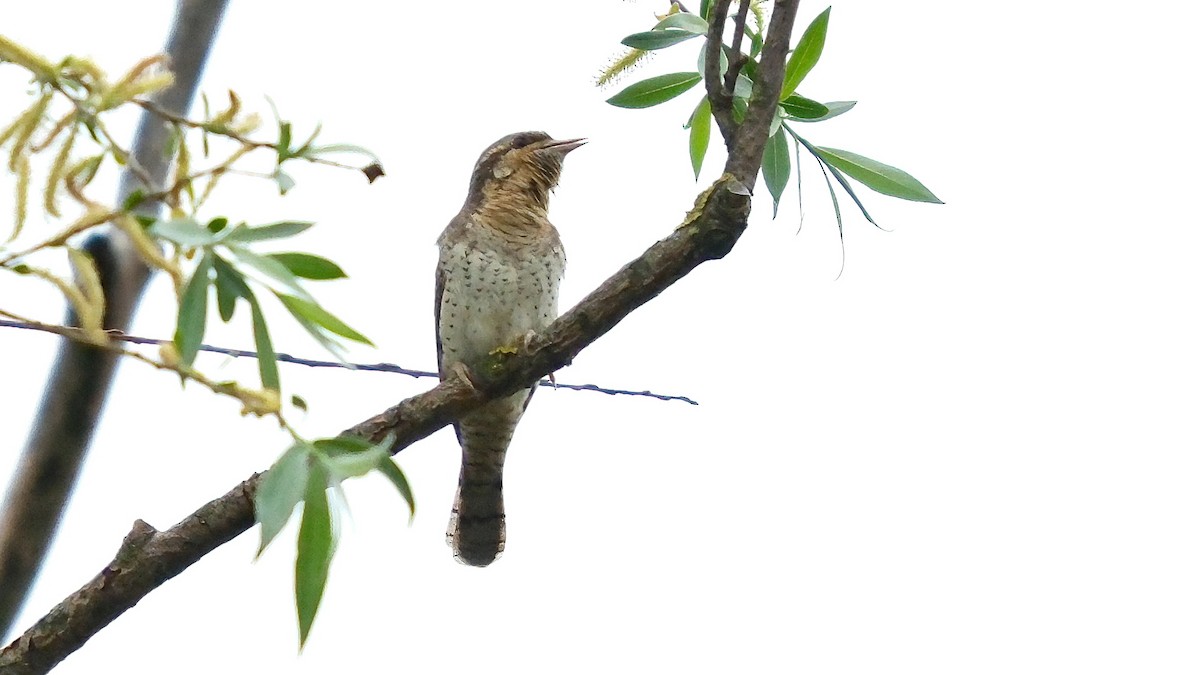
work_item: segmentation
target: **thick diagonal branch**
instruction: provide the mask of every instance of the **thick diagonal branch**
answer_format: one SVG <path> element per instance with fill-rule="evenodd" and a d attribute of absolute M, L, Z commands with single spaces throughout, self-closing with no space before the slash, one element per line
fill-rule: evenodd
<path fill-rule="evenodd" d="M 76 341 L 64 341 L 46 385 L 38 414 L 0 512 L 0 635 L 5 635 L 21 607 L 50 544 L 107 397 L 118 361 L 114 354 Z M 175 84 L 158 95 L 157 103 L 167 110 L 184 111 L 189 107 L 227 0 L 180 0 L 173 31 L 166 48 L 175 76 Z M 104 328 L 127 330 L 150 273 L 122 236 L 115 232 L 89 238 L 83 246 L 97 264 L 105 296 Z M 154 189 L 141 184 L 144 176 L 163 183 L 171 160 L 163 153 L 168 137 L 168 127 L 148 113 L 143 116 L 133 148 L 131 164 L 140 167 L 137 174 L 127 170 L 123 176 L 117 203 L 138 188 Z M 78 326 L 78 319 L 69 311 L 64 324 Z M 146 204 L 143 208 L 157 211 L 157 205 Z"/>
<path fill-rule="evenodd" d="M 743 233 L 750 210 L 750 194 L 772 117 L 755 108 L 766 108 L 773 115 L 797 0 L 777 2 L 754 95 L 745 121 L 736 129 L 739 152 L 731 155 L 724 175 L 697 198 L 695 207 L 675 231 L 628 264 L 532 340 L 527 350 L 513 356 L 497 355 L 497 361 L 475 375 L 475 385 L 454 377 L 343 432 L 377 441 L 395 433 L 394 453 L 421 439 L 492 398 L 507 395 L 569 363 L 576 355 L 640 306 L 648 302 L 702 263 L 726 256 Z M 148 593 L 254 524 L 253 497 L 262 474 L 256 474 L 167 530 L 160 532 L 139 520 L 122 545 L 115 559 L 89 582 L 66 599 L 0 653 L 0 668 L 14 675 L 44 673 Z M 759 156 L 749 157 L 756 147 Z"/>

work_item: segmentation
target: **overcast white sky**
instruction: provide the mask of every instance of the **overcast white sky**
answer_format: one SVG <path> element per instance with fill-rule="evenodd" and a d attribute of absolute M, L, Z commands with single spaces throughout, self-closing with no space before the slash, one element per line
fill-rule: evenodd
<path fill-rule="evenodd" d="M 416 522 L 407 528 L 400 498 L 377 476 L 348 485 L 352 512 L 309 646 L 298 658 L 291 590 L 294 528 L 253 564 L 257 531 L 238 538 L 145 599 L 58 668 L 60 673 L 420 672 L 1196 673 L 1200 596 L 1197 272 L 1195 8 L 1165 1 L 1106 5 L 850 0 L 834 4 L 826 53 L 800 91 L 820 100 L 859 99 L 850 115 L 804 129 L 811 140 L 896 164 L 923 180 L 947 205 L 914 205 L 860 190 L 885 233 L 856 218 L 847 199 L 845 273 L 826 191 L 814 164 L 804 164 L 804 230 L 793 194 L 773 222 L 763 188 L 747 234 L 726 260 L 706 265 L 587 349 L 559 379 L 689 395 L 702 406 L 541 390 L 514 439 L 506 471 L 509 547 L 500 561 L 482 571 L 457 565 L 442 540 L 460 460 L 452 432 L 444 431 L 399 456 L 419 499 Z M 264 184 L 241 182 L 206 213 L 253 221 L 316 219 L 297 245 L 338 260 L 352 278 L 317 288 L 319 297 L 380 346 L 352 357 L 431 369 L 434 239 L 461 204 L 473 160 L 499 135 L 532 128 L 592 142 L 570 156 L 550 213 L 568 249 L 564 310 L 676 224 L 695 196 L 683 130 L 694 96 L 641 113 L 610 108 L 591 82 L 626 34 L 648 28 L 666 2 L 459 2 L 425 13 L 390 3 L 232 3 L 202 85 L 214 99 L 231 87 L 269 117 L 264 94 L 300 127 L 323 121 L 326 140 L 366 144 L 381 156 L 389 175 L 371 187 L 349 172 L 298 170 L 299 188 L 281 200 Z M 137 364 L 126 364 L 49 561 L 19 625 L 24 627 L 105 565 L 136 517 L 165 528 L 276 458 L 286 441 L 268 422 L 237 419 L 235 406 Z M 171 3 L 46 1 L 7 8 L 3 33 L 48 55 L 88 54 L 115 74 L 163 45 Z M 399 376 L 283 367 L 285 386 L 309 399 L 306 433 L 331 434 L 433 384 Z M 0 335 L 3 392 L 0 467 L 14 466 L 56 345 L 55 338 L 9 330 Z M 43 289 L 0 276 L 1 303 L 56 320 L 60 305 Z M 160 278 L 148 294 L 135 332 L 170 337 L 169 288 Z M 0 118 L 15 114 L 23 84 L 10 67 L 0 71 Z M 319 357 L 313 342 L 277 323 L 279 350 Z M 644 76 L 688 67 L 693 49 L 646 64 Z M 215 331 L 210 342 L 248 347 L 247 326 Z M 253 365 L 210 360 L 214 373 L 253 378 Z M 826 5 L 804 3 L 797 32 Z M 713 154 L 701 182 L 713 179 L 723 158 Z M 10 212 L 10 187 L 0 187 L 0 211 Z"/>

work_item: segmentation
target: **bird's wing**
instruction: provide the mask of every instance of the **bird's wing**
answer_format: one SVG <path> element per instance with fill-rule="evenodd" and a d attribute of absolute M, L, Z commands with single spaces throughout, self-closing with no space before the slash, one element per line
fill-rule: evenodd
<path fill-rule="evenodd" d="M 440 258 L 439 260 L 435 275 L 434 313 L 435 321 L 435 338 L 437 353 L 437 364 L 439 373 L 443 378 L 446 374 L 443 365 L 443 353 L 442 342 L 440 332 L 440 317 L 442 301 L 442 297 L 445 285 L 444 271 Z"/>

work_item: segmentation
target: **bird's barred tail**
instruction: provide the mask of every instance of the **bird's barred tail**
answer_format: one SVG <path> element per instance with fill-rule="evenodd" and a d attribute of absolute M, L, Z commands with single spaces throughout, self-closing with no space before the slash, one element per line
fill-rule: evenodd
<path fill-rule="evenodd" d="M 502 491 L 502 475 L 504 458 L 516 425 L 523 411 L 525 392 L 520 392 L 510 398 L 492 402 L 461 419 L 457 429 L 463 451 L 463 460 L 459 484 L 447 532 L 447 541 L 453 548 L 457 560 L 470 566 L 487 566 L 499 556 L 505 546 L 505 516 Z"/>

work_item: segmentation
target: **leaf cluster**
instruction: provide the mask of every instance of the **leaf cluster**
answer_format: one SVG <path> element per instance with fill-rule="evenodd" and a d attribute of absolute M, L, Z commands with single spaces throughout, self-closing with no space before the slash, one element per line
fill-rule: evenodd
<path fill-rule="evenodd" d="M 796 93 L 822 56 L 828 31 L 831 8 L 827 8 L 811 21 L 787 60 L 783 84 L 761 166 L 762 177 L 772 197 L 775 215 L 786 186 L 792 178 L 793 154 L 796 162 L 796 185 L 799 190 L 799 164 L 801 148 L 814 157 L 827 182 L 841 234 L 842 226 L 841 212 L 830 176 L 845 190 L 869 222 L 875 224 L 847 178 L 885 195 L 918 202 L 942 203 L 938 198 L 914 177 L 900 169 L 853 152 L 813 144 L 800 134 L 796 125 L 823 122 L 851 111 L 857 101 L 818 101 Z M 731 92 L 733 121 L 740 124 L 747 108 L 764 40 L 765 22 L 759 0 L 742 0 L 744 10 L 736 17 L 728 17 L 734 36 L 732 42 L 721 44 L 719 73 Z M 695 15 L 674 4 L 671 12 L 649 30 L 625 36 L 622 45 L 647 52 L 676 46 L 708 34 L 712 2 L 704 1 Z M 706 48 L 702 44 L 696 70 L 657 75 L 629 85 L 606 100 L 613 106 L 637 109 L 655 106 L 685 94 L 704 79 Z M 697 181 L 709 148 L 713 117 L 712 100 L 703 94 L 687 120 L 689 157 Z M 743 36 L 748 44 L 748 51 L 740 50 Z"/>
<path fill-rule="evenodd" d="M 295 570 L 295 597 L 301 647 L 307 639 L 324 591 L 331 562 L 337 546 L 340 519 L 346 503 L 342 481 L 376 471 L 392 483 L 408 506 L 411 521 L 415 513 L 415 501 L 406 477 L 389 455 L 395 438 L 390 435 L 375 445 L 359 438 L 345 436 L 311 441 L 297 440 L 265 474 L 255 493 L 255 514 L 261 525 L 260 556 L 282 530 L 300 503 L 303 507 L 298 536 Z M 330 492 L 337 498 L 330 501 Z"/>

